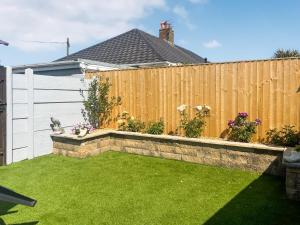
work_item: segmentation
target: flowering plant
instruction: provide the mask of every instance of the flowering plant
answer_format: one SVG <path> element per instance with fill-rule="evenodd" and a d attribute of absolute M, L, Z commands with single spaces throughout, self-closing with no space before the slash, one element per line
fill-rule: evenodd
<path fill-rule="evenodd" d="M 239 112 L 237 116 L 234 120 L 230 120 L 228 121 L 229 133 L 228 139 L 233 141 L 242 142 L 250 142 L 252 137 L 256 132 L 256 127 L 262 124 L 261 120 L 257 118 L 253 121 L 247 121 L 248 116 L 249 116 L 247 112 Z"/>
<path fill-rule="evenodd" d="M 91 133 L 96 129 L 93 126 L 88 123 L 79 123 L 75 125 L 74 125 L 71 130 L 72 134 L 77 135 L 79 135 L 81 130 L 82 130 L 86 129 L 87 131 L 87 133 Z"/>
<path fill-rule="evenodd" d="M 118 117 L 117 123 L 118 125 L 118 130 L 125 131 L 136 132 L 140 132 L 145 128 L 145 124 L 141 121 L 137 119 L 135 119 L 132 115 L 131 117 L 127 111 L 123 111 Z"/>
<path fill-rule="evenodd" d="M 293 147 L 299 145 L 300 145 L 300 129 L 299 131 L 295 129 L 295 126 L 290 125 L 286 125 L 280 129 L 270 129 L 266 134 L 267 136 L 266 141 L 268 144 L 272 144 L 276 145 Z"/>
<path fill-rule="evenodd" d="M 180 115 L 180 124 L 179 128 L 183 128 L 184 132 L 185 132 L 185 136 L 195 138 L 200 136 L 203 131 L 206 124 L 205 119 L 205 118 L 209 116 L 211 108 L 209 106 L 205 105 L 200 105 L 193 107 L 196 111 L 196 113 L 193 119 L 189 120 L 188 116 L 186 111 L 187 107 L 186 105 L 181 105 L 176 109 L 179 111 Z"/>

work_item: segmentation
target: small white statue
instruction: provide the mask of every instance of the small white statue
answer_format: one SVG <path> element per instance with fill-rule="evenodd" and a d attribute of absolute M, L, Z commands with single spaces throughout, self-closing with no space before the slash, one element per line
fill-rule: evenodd
<path fill-rule="evenodd" d="M 50 127 L 51 127 L 54 134 L 60 134 L 64 133 L 64 130 L 61 126 L 61 124 L 59 120 L 52 117 L 50 119 L 52 123 L 51 125 L 50 123 Z"/>

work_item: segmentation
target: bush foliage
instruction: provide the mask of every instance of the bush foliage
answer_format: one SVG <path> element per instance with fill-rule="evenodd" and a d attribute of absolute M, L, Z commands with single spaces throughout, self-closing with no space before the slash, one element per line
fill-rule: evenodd
<path fill-rule="evenodd" d="M 287 125 L 280 130 L 276 129 L 271 129 L 266 133 L 267 137 L 267 143 L 276 145 L 293 147 L 299 144 L 300 144 L 300 131 L 296 131 L 295 126 Z"/>
<path fill-rule="evenodd" d="M 119 118 L 117 122 L 118 124 L 118 130 L 124 131 L 135 132 L 142 132 L 145 127 L 145 123 L 138 119 L 135 119 L 132 115 L 131 117 L 127 111 L 125 111 L 121 113 L 122 114 L 118 116 Z"/>
<path fill-rule="evenodd" d="M 156 122 L 150 122 L 147 126 L 146 131 L 145 129 L 145 133 L 158 135 L 163 134 L 164 130 L 164 122 L 161 118 L 160 121 Z"/>
<path fill-rule="evenodd" d="M 108 78 L 104 80 L 100 77 L 93 80 L 89 85 L 87 96 L 87 98 L 82 90 L 80 95 L 83 97 L 84 101 L 83 100 L 84 109 L 82 109 L 82 114 L 86 122 L 88 122 L 95 128 L 99 128 L 110 121 L 111 121 L 110 115 L 114 107 L 121 104 L 121 97 L 113 97 L 109 98 L 109 92 L 111 85 Z"/>
<path fill-rule="evenodd" d="M 188 120 L 188 116 L 186 110 L 187 105 L 182 105 L 177 108 L 177 109 L 180 113 L 180 127 L 178 127 L 183 129 L 186 137 L 195 138 L 200 137 L 203 131 L 206 124 L 205 118 L 209 116 L 210 112 L 210 107 L 205 105 L 201 106 L 197 106 L 195 107 L 196 111 L 194 118 Z"/>

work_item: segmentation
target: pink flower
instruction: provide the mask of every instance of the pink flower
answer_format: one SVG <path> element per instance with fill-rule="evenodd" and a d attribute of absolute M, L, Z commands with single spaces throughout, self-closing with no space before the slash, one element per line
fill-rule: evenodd
<path fill-rule="evenodd" d="M 248 113 L 246 112 L 239 112 L 238 115 L 239 117 L 246 118 L 248 117 Z"/>
<path fill-rule="evenodd" d="M 232 127 L 236 124 L 235 123 L 233 120 L 229 120 L 228 122 L 228 126 L 231 127 Z"/>
<path fill-rule="evenodd" d="M 256 119 L 255 120 L 255 124 L 258 125 L 256 126 L 261 125 L 262 121 L 258 118 Z"/>

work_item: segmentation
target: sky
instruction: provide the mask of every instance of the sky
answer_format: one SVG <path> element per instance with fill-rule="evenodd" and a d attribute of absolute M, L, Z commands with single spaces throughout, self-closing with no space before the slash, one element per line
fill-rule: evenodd
<path fill-rule="evenodd" d="M 134 28 L 139 28 L 158 37 L 159 22 L 166 20 L 172 24 L 175 35 L 175 43 L 196 53 L 212 62 L 217 62 L 262 59 L 270 58 L 276 49 L 300 49 L 300 0 L 294 0 L 159 0 L 51 0 L 43 1 L 39 0 L 0 0 L 0 39 L 10 43 L 8 47 L 0 45 L 0 64 L 9 66 L 48 62 L 66 56 L 66 37 L 70 38 L 71 47 L 70 52 L 72 53 L 100 42 Z M 59 42 L 57 43 L 38 43 L 34 41 L 45 42 Z"/>

